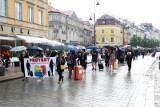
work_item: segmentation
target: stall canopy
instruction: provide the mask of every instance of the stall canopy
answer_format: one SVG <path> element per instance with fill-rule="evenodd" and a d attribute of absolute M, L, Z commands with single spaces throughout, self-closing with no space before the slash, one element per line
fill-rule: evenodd
<path fill-rule="evenodd" d="M 20 36 L 18 35 L 17 37 L 23 40 L 27 43 L 49 43 L 53 45 L 53 46 L 58 45 L 64 45 L 64 44 L 57 41 L 53 41 L 45 38 L 34 37 L 26 36 Z"/>

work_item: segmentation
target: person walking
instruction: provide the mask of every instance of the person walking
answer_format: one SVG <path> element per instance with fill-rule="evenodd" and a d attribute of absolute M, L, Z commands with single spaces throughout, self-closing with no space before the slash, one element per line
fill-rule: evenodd
<path fill-rule="evenodd" d="M 79 60 L 80 60 L 80 64 L 83 68 L 84 71 L 82 72 L 86 73 L 87 63 L 87 53 L 85 51 L 87 50 L 83 49 L 82 48 L 82 53 Z"/>
<path fill-rule="evenodd" d="M 129 48 L 126 53 L 125 59 L 126 59 L 128 67 L 128 71 L 132 70 L 131 69 L 133 56 L 133 53 L 130 48 Z"/>
<path fill-rule="evenodd" d="M 58 83 L 59 85 L 62 80 L 62 83 L 64 78 L 63 73 L 65 68 L 64 67 L 65 63 L 65 59 L 63 55 L 63 52 L 60 52 L 59 51 L 58 56 L 56 60 L 57 66 L 57 70 L 59 77 Z"/>
<path fill-rule="evenodd" d="M 97 64 L 98 58 L 98 53 L 95 48 L 94 50 L 93 48 L 92 57 L 92 66 L 93 68 L 91 69 L 96 71 Z"/>
<path fill-rule="evenodd" d="M 144 48 L 141 53 L 142 53 L 142 58 L 144 59 L 145 52 Z"/>
<path fill-rule="evenodd" d="M 110 51 L 107 49 L 105 52 L 105 64 L 108 68 L 109 67 L 109 63 Z"/>
<path fill-rule="evenodd" d="M 114 51 L 111 51 L 109 59 L 109 66 L 110 72 L 113 72 L 114 63 L 116 58 L 115 59 L 115 55 Z"/>
<path fill-rule="evenodd" d="M 74 70 L 75 63 L 75 59 L 70 52 L 69 54 L 68 52 L 67 57 L 66 59 L 69 73 L 68 79 L 71 79 L 73 68 Z"/>
<path fill-rule="evenodd" d="M 19 58 L 19 60 L 21 64 L 21 70 L 24 75 L 23 78 L 22 82 L 23 81 L 24 81 L 28 78 L 25 77 L 25 73 L 24 62 L 24 58 L 29 58 L 28 53 L 27 55 L 27 51 L 23 50 Z"/>

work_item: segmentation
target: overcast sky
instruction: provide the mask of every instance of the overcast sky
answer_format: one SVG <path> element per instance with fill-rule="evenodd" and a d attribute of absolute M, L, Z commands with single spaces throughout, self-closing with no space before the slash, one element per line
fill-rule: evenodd
<path fill-rule="evenodd" d="M 103 15 L 103 14 L 108 13 L 117 17 L 124 18 L 122 19 L 127 19 L 132 22 L 134 22 L 137 24 L 148 22 L 153 24 L 153 25 L 159 29 L 160 29 L 160 0 L 98 0 L 100 4 L 99 6 L 96 6 L 96 18 L 98 18 Z M 84 20 L 89 20 L 89 18 L 93 13 L 94 0 L 49 0 L 47 1 L 51 2 L 52 6 L 58 9 L 63 11 L 68 10 L 74 10 L 79 18 L 81 18 Z"/>

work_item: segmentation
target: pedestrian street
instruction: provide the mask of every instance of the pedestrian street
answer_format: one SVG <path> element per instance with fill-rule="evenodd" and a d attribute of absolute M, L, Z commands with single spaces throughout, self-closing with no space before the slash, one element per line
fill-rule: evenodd
<path fill-rule="evenodd" d="M 144 94 L 144 98 L 138 102 L 136 99 L 139 93 L 140 87 L 147 81 L 143 81 L 147 72 L 152 64 L 156 59 L 150 56 L 146 56 L 143 60 L 141 56 L 138 59 L 132 62 L 132 68 L 130 72 L 128 72 L 127 65 L 120 65 L 119 68 L 112 73 L 106 68 L 106 66 L 104 70 L 91 71 L 92 68 L 91 64 L 88 64 L 87 72 L 83 76 L 83 80 L 73 80 L 75 79 L 68 80 L 67 73 L 68 75 L 67 69 L 64 73 L 64 82 L 58 85 L 58 76 L 54 78 L 44 78 L 44 80 L 40 82 L 37 82 L 37 78 L 28 78 L 28 80 L 23 82 L 22 79 L 19 79 L 3 82 L 0 83 L 0 107 L 134 107 L 136 103 L 143 104 L 145 105 L 145 101 L 146 97 Z"/>

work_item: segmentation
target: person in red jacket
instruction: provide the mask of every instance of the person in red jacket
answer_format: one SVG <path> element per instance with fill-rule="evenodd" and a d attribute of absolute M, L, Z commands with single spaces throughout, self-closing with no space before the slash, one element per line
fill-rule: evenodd
<path fill-rule="evenodd" d="M 4 49 L 2 50 L 3 58 L 4 60 L 5 58 L 5 67 L 8 68 L 9 61 L 10 55 L 8 51 L 9 50 Z"/>

